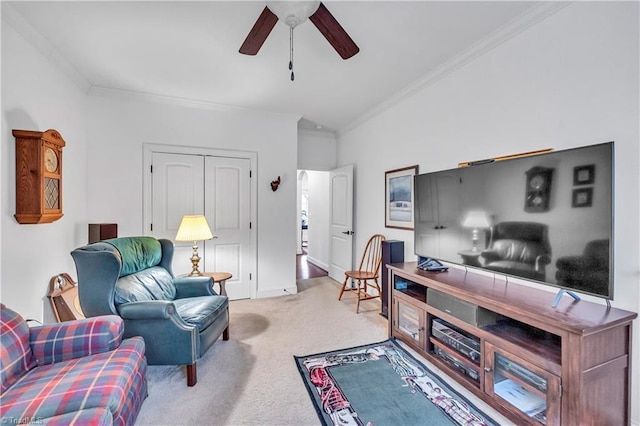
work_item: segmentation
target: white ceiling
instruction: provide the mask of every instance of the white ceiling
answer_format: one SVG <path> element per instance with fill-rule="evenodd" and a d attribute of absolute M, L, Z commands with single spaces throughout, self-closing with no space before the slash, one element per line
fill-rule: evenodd
<path fill-rule="evenodd" d="M 201 102 L 290 114 L 303 117 L 302 128 L 318 124 L 328 131 L 341 131 L 431 74 L 481 46 L 482 42 L 496 37 L 541 5 L 536 2 L 510 1 L 324 1 L 325 5 L 360 47 L 360 53 L 348 60 L 342 60 L 310 21 L 305 22 L 294 30 L 294 60 L 295 82 L 289 81 L 289 28 L 279 21 L 256 56 L 239 55 L 238 50 L 266 3 L 257 1 L 145 1 L 135 2 L 121 1 L 101 2 L 10 1 L 14 16 L 30 24 L 30 29 L 67 67 L 89 89 L 107 93 L 111 90 L 135 92 Z"/>

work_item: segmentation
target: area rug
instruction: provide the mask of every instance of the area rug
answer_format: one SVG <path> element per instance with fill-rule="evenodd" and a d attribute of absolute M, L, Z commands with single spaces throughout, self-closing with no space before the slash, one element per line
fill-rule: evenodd
<path fill-rule="evenodd" d="M 382 342 L 346 349 L 305 356 L 294 356 L 297 366 L 323 425 L 365 425 L 369 426 L 398 425 L 465 425 L 474 426 L 498 424 L 472 404 L 398 344 L 394 338 Z"/>

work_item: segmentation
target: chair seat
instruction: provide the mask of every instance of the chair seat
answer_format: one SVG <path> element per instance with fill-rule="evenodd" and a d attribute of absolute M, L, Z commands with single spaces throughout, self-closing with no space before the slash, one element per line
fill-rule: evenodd
<path fill-rule="evenodd" d="M 347 276 L 354 279 L 373 279 L 377 277 L 377 274 L 372 272 L 362 271 L 346 271 L 345 274 Z"/>
<path fill-rule="evenodd" d="M 228 305 L 228 297 L 224 296 L 202 296 L 200 297 L 193 297 L 181 299 L 177 299 L 173 301 L 178 315 L 186 322 L 197 327 L 200 332 L 208 327 L 222 314 L 226 312 Z"/>

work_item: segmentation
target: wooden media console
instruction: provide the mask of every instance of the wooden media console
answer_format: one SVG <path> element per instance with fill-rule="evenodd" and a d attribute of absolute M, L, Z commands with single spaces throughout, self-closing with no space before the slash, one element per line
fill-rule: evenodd
<path fill-rule="evenodd" d="M 389 270 L 389 335 L 404 342 L 483 400 L 518 424 L 545 425 L 626 425 L 630 423 L 631 356 L 632 322 L 638 314 L 600 304 L 564 298 L 556 308 L 551 307 L 555 294 L 546 291 L 459 269 L 438 273 L 419 270 L 416 262 L 387 265 Z"/>

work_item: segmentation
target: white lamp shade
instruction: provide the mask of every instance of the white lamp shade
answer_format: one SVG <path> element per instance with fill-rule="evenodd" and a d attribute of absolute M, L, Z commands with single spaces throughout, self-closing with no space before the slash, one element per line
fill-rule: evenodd
<path fill-rule="evenodd" d="M 315 13 L 320 5 L 320 1 L 267 1 L 267 6 L 278 18 L 280 20 L 285 23 L 290 27 L 294 28 L 298 25 L 304 22 L 307 18 Z"/>
<path fill-rule="evenodd" d="M 487 215 L 484 211 L 470 211 L 465 218 L 463 223 L 463 227 L 474 228 L 488 228 L 490 225 Z"/>
<path fill-rule="evenodd" d="M 185 215 L 182 219 L 176 237 L 176 241 L 193 241 L 208 240 L 214 238 L 204 215 Z"/>

